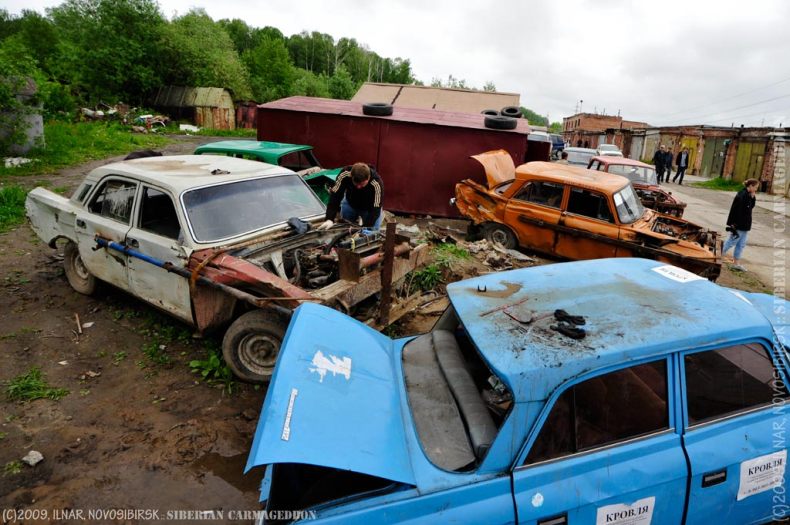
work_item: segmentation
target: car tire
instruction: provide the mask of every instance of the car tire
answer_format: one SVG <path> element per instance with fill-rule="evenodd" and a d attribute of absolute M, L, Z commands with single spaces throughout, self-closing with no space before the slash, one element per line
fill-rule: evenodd
<path fill-rule="evenodd" d="M 371 116 L 391 116 L 393 113 L 393 105 L 386 103 L 367 103 L 362 105 L 363 114 Z"/>
<path fill-rule="evenodd" d="M 275 313 L 264 310 L 253 310 L 242 315 L 232 323 L 226 332 L 222 342 L 222 349 L 224 360 L 228 366 L 239 379 L 253 383 L 267 383 L 271 378 L 285 333 L 285 322 Z"/>
<path fill-rule="evenodd" d="M 484 121 L 484 126 L 491 129 L 506 130 L 511 130 L 517 128 L 517 120 L 511 117 L 499 116 L 500 115 L 494 116 L 486 115 Z"/>
<path fill-rule="evenodd" d="M 68 241 L 64 248 L 64 271 L 67 279 L 71 287 L 79 293 L 86 295 L 91 295 L 95 293 L 97 286 L 97 280 L 84 265 L 80 255 L 78 245 L 72 241 Z"/>
<path fill-rule="evenodd" d="M 499 114 L 502 116 L 514 118 L 522 118 L 522 113 L 520 108 L 516 106 L 508 106 L 501 109 Z"/>
<path fill-rule="evenodd" d="M 493 109 L 485 109 L 481 111 L 481 114 L 486 115 L 494 116 L 498 116 L 499 114 L 499 112 L 497 110 Z"/>
<path fill-rule="evenodd" d="M 483 232 L 485 239 L 495 245 L 498 245 L 506 249 L 515 249 L 518 245 L 518 241 L 515 235 L 510 228 L 504 225 L 495 223 L 489 223 L 483 226 Z"/>

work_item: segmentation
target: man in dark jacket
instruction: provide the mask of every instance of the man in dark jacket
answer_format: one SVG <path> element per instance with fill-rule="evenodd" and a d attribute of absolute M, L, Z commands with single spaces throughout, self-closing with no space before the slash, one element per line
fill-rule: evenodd
<path fill-rule="evenodd" d="M 727 219 L 727 229 L 730 233 L 729 237 L 723 245 L 722 254 L 723 256 L 731 247 L 735 246 L 732 269 L 740 271 L 746 271 L 740 264 L 741 255 L 745 245 L 747 236 L 752 224 L 752 211 L 756 202 L 755 194 L 760 181 L 753 179 L 747 179 L 744 183 L 744 188 L 737 193 L 732 203 L 730 211 Z"/>
<path fill-rule="evenodd" d="M 675 175 L 672 180 L 673 183 L 679 179 L 678 185 L 682 185 L 682 182 L 684 175 L 689 163 L 689 149 L 684 147 L 680 153 L 679 152 L 676 159 L 677 171 L 676 175 Z"/>
<path fill-rule="evenodd" d="M 663 177 L 664 177 L 666 157 L 665 155 L 666 151 L 666 147 L 662 144 L 659 149 L 655 153 L 653 158 L 653 162 L 655 166 L 657 175 L 657 179 L 658 183 L 663 182 Z"/>
<path fill-rule="evenodd" d="M 382 218 L 383 182 L 375 170 L 364 163 L 357 163 L 352 166 L 344 167 L 330 191 L 330 196 L 326 212 L 326 221 L 320 225 L 318 229 L 326 229 L 331 227 L 339 211 L 343 219 L 355 223 L 361 217 L 364 228 L 379 229 Z"/>
<path fill-rule="evenodd" d="M 671 149 L 667 147 L 664 154 L 664 166 L 666 171 L 664 179 L 668 184 L 672 175 L 673 155 Z"/>

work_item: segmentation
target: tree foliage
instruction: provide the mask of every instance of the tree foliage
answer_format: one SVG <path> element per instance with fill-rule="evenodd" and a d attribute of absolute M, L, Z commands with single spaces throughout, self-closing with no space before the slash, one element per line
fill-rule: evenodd
<path fill-rule="evenodd" d="M 523 116 L 527 119 L 530 124 L 540 126 L 544 126 L 548 127 L 549 123 L 547 117 L 539 115 L 539 114 L 532 110 L 522 106 L 521 109 Z"/>

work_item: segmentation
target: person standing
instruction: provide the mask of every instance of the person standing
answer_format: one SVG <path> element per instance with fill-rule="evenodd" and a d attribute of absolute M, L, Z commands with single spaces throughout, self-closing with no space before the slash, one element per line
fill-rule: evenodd
<path fill-rule="evenodd" d="M 727 220 L 727 229 L 730 233 L 730 235 L 723 245 L 722 256 L 724 256 L 730 248 L 735 247 L 734 252 L 732 269 L 740 271 L 746 271 L 744 267 L 740 265 L 740 259 L 745 246 L 747 237 L 752 225 L 752 211 L 756 203 L 756 199 L 755 194 L 760 181 L 753 179 L 748 179 L 743 183 L 745 187 L 737 193 L 732 203 Z"/>
<path fill-rule="evenodd" d="M 664 145 L 660 145 L 659 149 L 655 153 L 653 158 L 653 162 L 655 166 L 657 175 L 657 180 L 659 184 L 663 181 L 665 166 L 666 157 L 665 156 L 666 148 Z"/>
<path fill-rule="evenodd" d="M 379 229 L 382 219 L 383 182 L 375 169 L 364 163 L 358 163 L 343 168 L 330 191 L 330 196 L 326 211 L 325 222 L 320 225 L 318 229 L 326 229 L 331 228 L 339 210 L 342 219 L 355 223 L 361 217 L 363 227 L 375 230 Z"/>
<path fill-rule="evenodd" d="M 672 176 L 673 155 L 671 149 L 667 147 L 664 154 L 665 158 L 664 166 L 666 171 L 664 181 L 669 183 Z"/>
<path fill-rule="evenodd" d="M 557 161 L 558 164 L 569 164 L 568 158 L 568 154 L 566 151 L 562 151 L 560 156 L 561 156 L 560 160 Z"/>
<path fill-rule="evenodd" d="M 689 152 L 688 148 L 684 147 L 681 152 L 677 156 L 675 162 L 677 166 L 677 170 L 676 174 L 671 181 L 674 182 L 679 179 L 678 184 L 682 185 L 684 175 L 689 163 Z"/>

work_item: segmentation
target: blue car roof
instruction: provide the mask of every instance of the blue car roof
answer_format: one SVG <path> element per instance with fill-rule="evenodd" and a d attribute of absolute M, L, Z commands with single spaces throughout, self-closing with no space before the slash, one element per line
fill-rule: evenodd
<path fill-rule="evenodd" d="M 763 314 L 740 295 L 679 268 L 659 262 L 644 259 L 614 258 L 549 265 L 491 274 L 447 285 L 448 295 L 467 331 L 492 369 L 513 391 L 516 402 L 544 400 L 560 385 L 585 372 L 621 363 L 665 356 L 674 351 L 747 338 L 771 338 L 771 325 Z M 582 339 L 574 339 L 550 328 L 559 324 L 553 313 L 558 309 L 584 317 L 586 336 Z"/>

